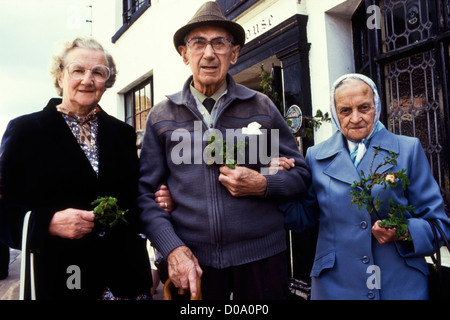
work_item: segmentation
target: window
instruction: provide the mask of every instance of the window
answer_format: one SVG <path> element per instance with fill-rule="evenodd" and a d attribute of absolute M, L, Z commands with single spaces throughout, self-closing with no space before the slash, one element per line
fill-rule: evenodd
<path fill-rule="evenodd" d="M 134 127 L 136 131 L 145 129 L 146 121 L 148 115 L 153 104 L 153 83 L 152 78 L 150 78 L 131 90 L 125 94 L 125 112 L 126 122 Z"/>
<path fill-rule="evenodd" d="M 387 93 L 388 117 L 388 126 L 389 130 L 397 134 L 402 134 L 419 138 L 424 149 L 428 156 L 431 168 L 437 181 L 441 186 L 443 183 L 443 173 L 441 170 L 445 160 L 445 153 L 443 152 L 444 140 L 443 110 L 440 101 L 442 101 L 442 91 L 439 85 L 438 74 L 436 67 L 435 52 L 431 50 L 409 56 L 386 64 Z"/>
<path fill-rule="evenodd" d="M 450 80 L 449 68 L 450 64 L 450 0 L 425 1 L 421 0 L 364 0 L 352 18 L 354 38 L 355 66 L 356 71 L 366 74 L 376 82 L 382 99 L 382 119 L 387 128 L 394 133 L 417 137 L 420 141 L 427 155 L 434 176 L 440 187 L 448 206 L 450 199 L 450 166 L 448 160 L 450 153 L 450 92 L 448 84 Z M 366 8 L 375 3 L 380 6 L 381 29 L 370 29 L 366 27 Z"/>
<path fill-rule="evenodd" d="M 145 12 L 145 10 L 149 8 L 151 4 L 151 0 L 123 0 L 122 20 L 122 25 L 112 37 L 112 42 L 115 43 L 128 28 Z"/>
<path fill-rule="evenodd" d="M 123 3 L 123 24 L 130 24 L 133 14 L 134 14 L 147 3 L 148 3 L 148 1 L 142 0 L 124 0 Z"/>
<path fill-rule="evenodd" d="M 400 53 L 387 60 L 383 67 L 386 81 L 386 99 L 387 107 L 386 111 L 388 128 L 394 133 L 412 136 L 419 138 L 424 149 L 428 156 L 431 168 L 436 179 L 440 186 L 444 186 L 446 178 L 444 174 L 445 170 L 444 164 L 447 151 L 445 147 L 445 122 L 443 97 L 444 91 L 439 77 L 442 58 L 434 48 L 425 46 L 419 47 L 421 43 L 425 43 L 438 32 L 438 21 L 433 18 L 438 12 L 430 1 L 407 0 L 385 0 L 381 9 L 383 16 L 385 33 L 383 38 L 384 52 Z M 441 21 L 446 17 L 441 13 Z M 436 48 L 441 44 L 436 43 Z"/>
<path fill-rule="evenodd" d="M 249 9 L 252 6 L 258 2 L 258 0 L 216 0 L 216 1 L 222 9 L 224 13 L 228 20 L 230 20 L 234 19 L 242 13 Z"/>
<path fill-rule="evenodd" d="M 382 12 L 384 16 L 385 36 L 383 41 L 385 46 L 385 51 L 390 51 L 398 49 L 407 45 L 428 39 L 432 36 L 432 31 L 433 23 L 431 2 L 427 1 L 409 0 L 405 1 L 385 0 L 382 7 Z"/>

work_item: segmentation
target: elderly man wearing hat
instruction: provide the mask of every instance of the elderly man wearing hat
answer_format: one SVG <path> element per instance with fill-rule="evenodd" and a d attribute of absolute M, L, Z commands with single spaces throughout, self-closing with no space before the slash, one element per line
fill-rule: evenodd
<path fill-rule="evenodd" d="M 170 278 L 176 287 L 189 289 L 193 297 L 199 293 L 196 280 L 201 276 L 201 291 L 203 299 L 229 299 L 232 293 L 234 299 L 283 299 L 287 286 L 286 236 L 284 226 L 284 217 L 277 207 L 278 200 L 295 197 L 307 190 L 311 180 L 309 170 L 285 121 L 270 99 L 264 95 L 237 84 L 228 73 L 229 67 L 237 61 L 239 51 L 245 40 L 245 32 L 241 26 L 226 19 L 218 4 L 211 1 L 204 4 L 187 24 L 174 34 L 174 44 L 184 63 L 190 66 L 193 75 L 186 81 L 181 92 L 168 96 L 166 100 L 155 106 L 149 115 L 141 153 L 141 171 L 139 205 L 142 210 L 141 219 L 146 234 L 154 245 L 167 259 Z M 210 165 L 198 160 L 202 159 L 204 149 L 208 143 L 204 138 L 203 133 L 213 130 L 222 134 L 224 140 L 229 129 L 240 130 L 253 122 L 257 122 L 269 137 L 272 131 L 277 131 L 279 155 L 295 158 L 295 167 L 288 171 L 281 171 L 272 175 L 263 175 L 261 169 L 266 164 L 258 160 L 256 164 L 248 161 L 233 168 L 217 164 Z M 167 183 L 176 206 L 170 214 L 155 201 L 155 193 L 161 184 Z M 183 143 L 190 140 L 192 148 L 179 150 L 180 136 L 183 132 Z"/>

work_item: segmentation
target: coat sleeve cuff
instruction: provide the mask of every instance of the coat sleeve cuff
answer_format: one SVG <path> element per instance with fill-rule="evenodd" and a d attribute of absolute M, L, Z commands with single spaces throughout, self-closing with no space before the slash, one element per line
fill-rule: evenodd
<path fill-rule="evenodd" d="M 434 248 L 432 231 L 427 221 L 423 219 L 418 219 L 413 218 L 409 219 L 408 228 L 410 234 L 413 240 L 412 242 L 407 241 L 403 243 L 399 241 L 397 247 L 401 255 L 405 257 L 422 256 L 427 256 L 431 254 Z"/>
<path fill-rule="evenodd" d="M 286 188 L 286 185 L 284 179 L 283 179 L 278 175 L 265 175 L 265 177 L 267 181 L 267 186 L 266 191 L 264 195 L 264 197 L 269 197 L 275 195 L 280 195 L 284 193 Z"/>
<path fill-rule="evenodd" d="M 183 242 L 171 229 L 167 228 L 167 229 L 162 230 L 157 236 L 151 239 L 152 243 L 152 246 L 156 247 L 161 254 L 167 259 L 168 256 L 171 251 L 180 246 L 184 246 L 185 244 Z"/>

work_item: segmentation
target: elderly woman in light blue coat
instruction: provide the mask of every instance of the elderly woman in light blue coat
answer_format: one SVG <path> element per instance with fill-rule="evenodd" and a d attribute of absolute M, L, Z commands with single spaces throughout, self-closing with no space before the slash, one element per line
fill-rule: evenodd
<path fill-rule="evenodd" d="M 287 203 L 281 206 L 292 227 L 300 231 L 319 222 L 319 230 L 315 261 L 311 270 L 312 299 L 428 299 L 428 271 L 425 257 L 433 252 L 433 234 L 427 219 L 434 219 L 449 235 L 450 225 L 444 210 L 444 203 L 438 186 L 432 175 L 426 156 L 418 139 L 392 134 L 379 122 L 380 100 L 374 83 L 367 77 L 357 74 L 349 74 L 338 79 L 332 87 L 331 110 L 333 121 L 338 130 L 333 136 L 324 142 L 308 149 L 306 159 L 312 173 L 312 185 L 307 196 L 299 201 Z M 404 192 L 400 183 L 395 189 L 373 188 L 372 195 L 380 194 L 380 200 L 385 202 L 379 211 L 387 216 L 387 208 L 389 197 L 399 204 L 415 206 L 415 211 L 411 214 L 406 212 L 408 231 L 413 240 L 408 242 L 397 238 L 394 230 L 380 227 L 378 221 L 372 224 L 370 214 L 364 209 L 358 210 L 356 205 L 351 205 L 351 185 L 360 178 L 360 172 L 369 173 L 375 151 L 373 147 L 380 147 L 379 156 L 375 157 L 373 168 L 384 161 L 384 157 L 389 155 L 389 150 L 398 155 L 396 167 L 391 165 L 382 167 L 381 172 L 405 170 L 410 182 Z M 291 159 L 279 158 L 279 170 L 288 169 L 292 164 Z"/>

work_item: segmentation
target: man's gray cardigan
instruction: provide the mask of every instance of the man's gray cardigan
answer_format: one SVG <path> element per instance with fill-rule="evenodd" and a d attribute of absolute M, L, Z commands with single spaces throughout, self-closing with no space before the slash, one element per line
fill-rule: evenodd
<path fill-rule="evenodd" d="M 310 172 L 291 132 L 282 116 L 268 97 L 238 84 L 228 74 L 227 79 L 227 92 L 218 108 L 216 118 L 210 129 L 202 120 L 202 116 L 196 106 L 196 102 L 189 89 L 192 77 L 186 81 L 182 91 L 155 106 L 148 117 L 141 155 L 141 176 L 139 186 L 140 192 L 138 203 L 142 211 L 141 218 L 145 233 L 153 244 L 165 257 L 178 246 L 185 245 L 191 249 L 201 264 L 220 269 L 256 261 L 278 254 L 286 249 L 286 242 L 283 213 L 277 208 L 277 202 L 298 196 L 307 190 L 311 179 Z M 250 123 L 255 121 L 262 125 L 261 129 L 267 129 L 267 137 L 273 137 L 271 130 L 278 129 L 279 136 L 279 155 L 295 159 L 295 167 L 288 171 L 281 171 L 273 175 L 267 175 L 267 190 L 264 196 L 233 197 L 225 187 L 218 181 L 220 164 L 206 165 L 203 160 L 203 153 L 208 141 L 202 136 L 209 130 L 215 129 L 220 131 L 226 140 L 226 129 L 238 132 Z M 154 194 L 161 184 L 167 184 L 170 190 L 176 205 L 175 210 L 169 214 L 159 207 L 154 200 Z M 248 156 L 254 145 L 246 146 L 246 161 L 243 165 L 259 171 L 267 164 Z M 265 155 L 272 155 L 269 149 Z"/>

